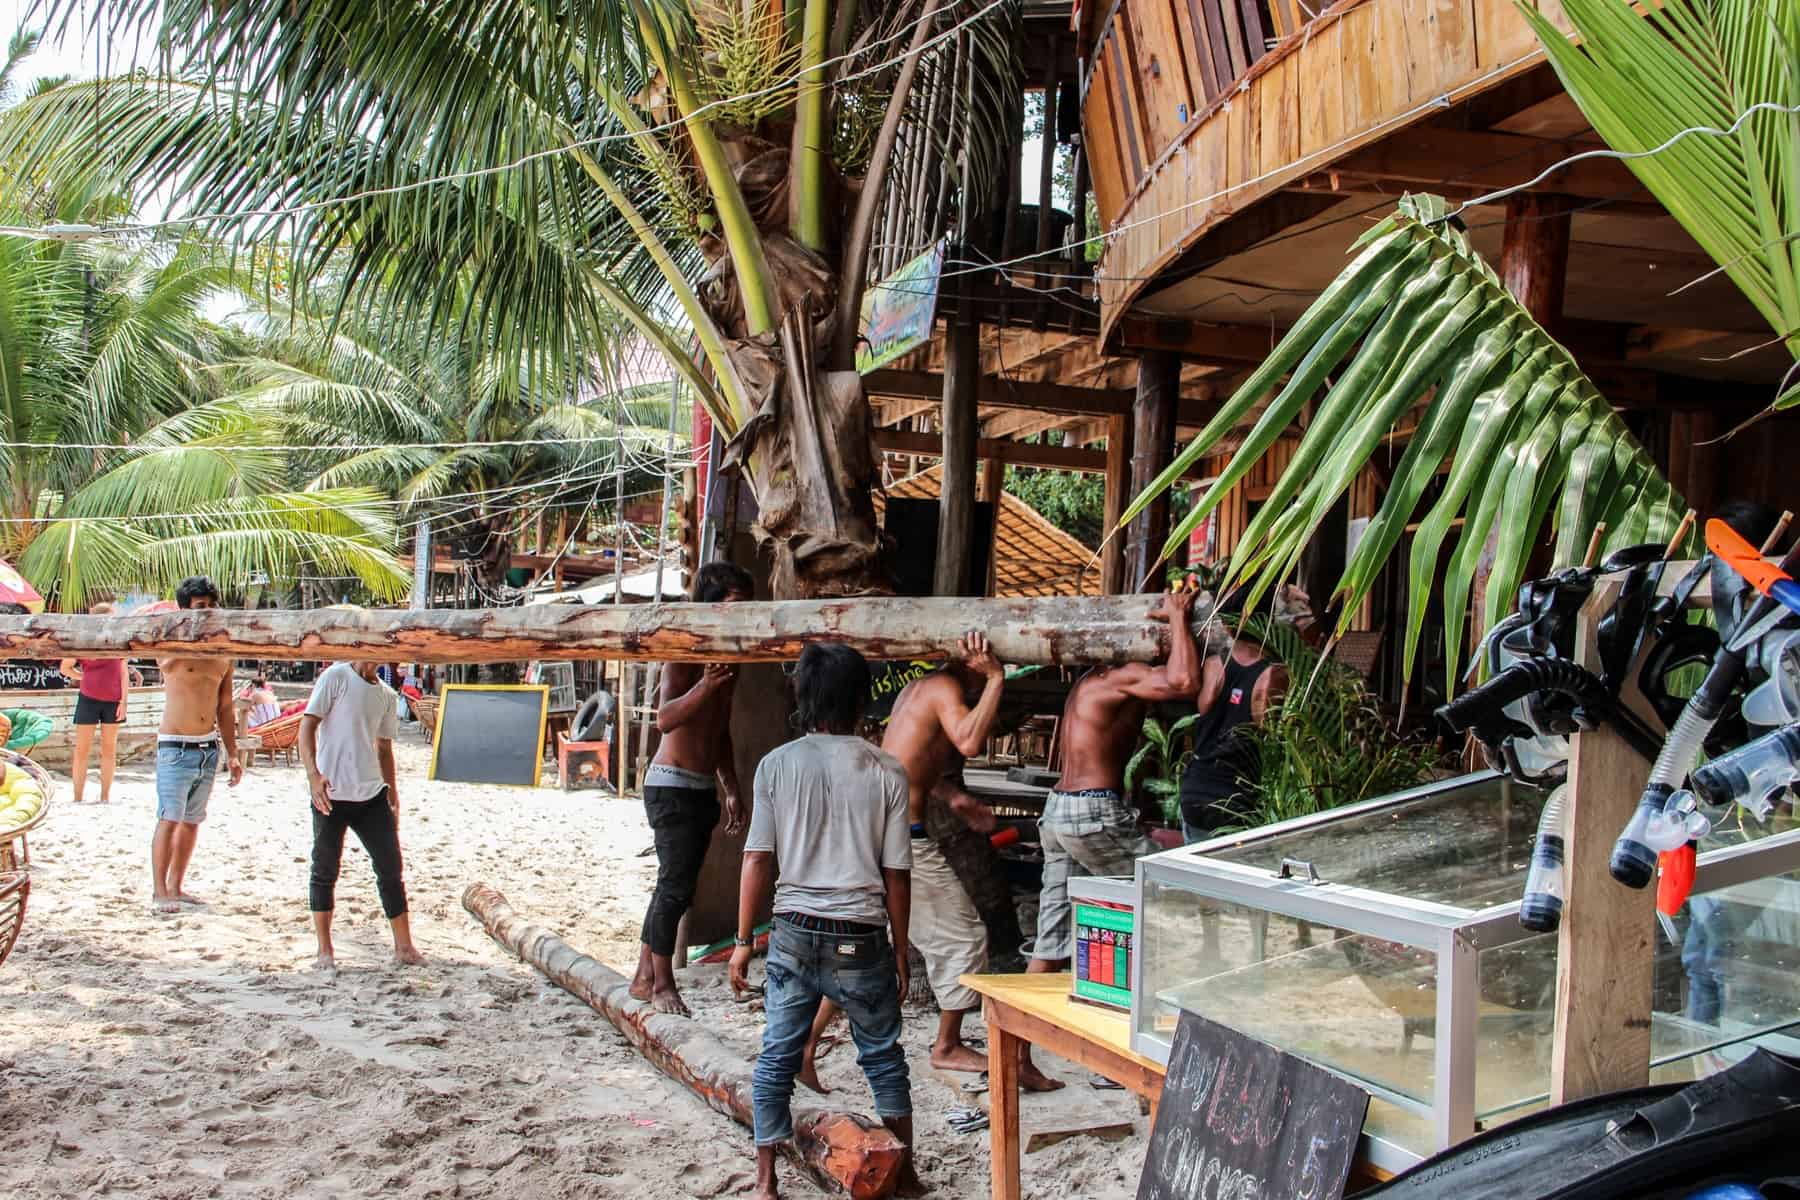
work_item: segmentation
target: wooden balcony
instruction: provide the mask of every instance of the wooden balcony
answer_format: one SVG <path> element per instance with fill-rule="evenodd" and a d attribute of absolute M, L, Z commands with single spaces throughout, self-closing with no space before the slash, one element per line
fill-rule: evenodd
<path fill-rule="evenodd" d="M 1084 148 L 1103 227 L 1114 233 L 1099 267 L 1103 338 L 1111 341 L 1122 317 L 1194 244 L 1227 221 L 1316 176 L 1329 181 L 1334 165 L 1397 133 L 1541 66 L 1544 58 L 1535 37 L 1510 0 L 1341 0 L 1314 17 L 1304 0 L 1121 0 L 1088 26 L 1083 75 Z M 1536 0 L 1559 26 L 1566 26 L 1558 0 Z"/>

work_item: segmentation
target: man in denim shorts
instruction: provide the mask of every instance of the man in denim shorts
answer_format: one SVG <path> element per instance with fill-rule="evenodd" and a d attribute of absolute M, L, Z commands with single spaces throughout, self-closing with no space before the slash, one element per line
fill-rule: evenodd
<path fill-rule="evenodd" d="M 243 773 L 236 751 L 231 659 L 217 658 L 166 658 L 157 660 L 165 692 L 165 707 L 159 733 L 156 774 L 158 819 L 152 843 L 153 905 L 161 913 L 206 903 L 183 890 L 185 874 L 209 800 L 222 751 L 229 770 L 229 785 L 236 787 Z M 182 581 L 175 596 L 181 610 L 219 608 L 219 591 L 209 578 L 198 576 Z"/>
<path fill-rule="evenodd" d="M 841 644 L 814 644 L 802 652 L 795 678 L 797 711 L 805 736 L 768 754 L 756 771 L 751 819 L 743 857 L 737 942 L 729 970 L 734 993 L 746 992 L 757 909 L 774 886 L 774 916 L 765 974 L 765 1033 L 752 1088 L 758 1177 L 755 1200 L 777 1200 L 776 1153 L 793 1135 L 791 1097 L 821 998 L 844 1009 L 881 1119 L 908 1149 L 902 1189 L 918 1186 L 910 1158 L 913 1135 L 909 1072 L 902 1047 L 900 999 L 907 987 L 905 950 L 911 907 L 911 847 L 908 775 L 897 760 L 855 735 L 870 689 L 869 667 L 860 654 Z"/>
<path fill-rule="evenodd" d="M 1170 623 L 1170 652 L 1167 662 L 1156 666 L 1137 663 L 1096 671 L 1083 678 L 1067 697 L 1061 728 L 1064 745 L 1063 774 L 1048 796 L 1039 825 L 1044 860 L 1037 935 L 1028 969 L 1035 974 L 1065 969 L 1072 954 L 1073 919 L 1067 884 L 1071 877 L 1134 875 L 1136 860 L 1158 848 L 1140 831 L 1137 809 L 1124 796 L 1124 770 L 1151 704 L 1193 700 L 1201 682 L 1202 654 L 1188 622 L 1194 594 L 1170 592 L 1152 616 Z"/>

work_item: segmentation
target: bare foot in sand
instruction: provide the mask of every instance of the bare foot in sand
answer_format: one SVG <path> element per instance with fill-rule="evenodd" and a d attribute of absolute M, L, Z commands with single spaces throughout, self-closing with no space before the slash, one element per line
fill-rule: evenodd
<path fill-rule="evenodd" d="M 335 974 L 336 968 L 334 955 L 327 953 L 322 953 L 316 956 L 312 964 L 312 970 L 322 973 Z"/>
<path fill-rule="evenodd" d="M 394 955 L 395 960 L 399 965 L 413 966 L 424 965 L 426 961 L 425 957 L 414 947 L 410 945 L 395 948 Z"/>
<path fill-rule="evenodd" d="M 209 901 L 183 892 L 178 894 L 175 898 L 176 902 L 182 905 L 192 907 L 208 907 Z"/>
<path fill-rule="evenodd" d="M 632 999 L 647 1003 L 651 1001 L 653 993 L 651 982 L 647 979 L 633 979 L 628 988 L 628 993 Z"/>
<path fill-rule="evenodd" d="M 1019 1083 L 1022 1090 L 1037 1093 L 1051 1092 L 1066 1087 L 1065 1081 L 1045 1075 L 1032 1061 L 1027 1060 L 1021 1064 Z"/>
<path fill-rule="evenodd" d="M 751 1195 L 750 1200 L 780 1200 L 779 1193 L 775 1188 L 760 1188 Z"/>
<path fill-rule="evenodd" d="M 155 896 L 152 902 L 153 911 L 160 914 L 172 914 L 180 912 L 182 908 L 181 902 L 176 897 L 160 896 Z"/>
<path fill-rule="evenodd" d="M 918 1175 L 910 1159 L 903 1167 L 894 1195 L 901 1197 L 921 1197 L 929 1194 L 929 1189 Z"/>
<path fill-rule="evenodd" d="M 649 1001 L 657 1012 L 686 1017 L 692 1017 L 691 1011 L 676 989 L 671 988 L 654 990 Z"/>
<path fill-rule="evenodd" d="M 988 1066 L 987 1057 L 958 1041 L 947 1050 L 934 1045 L 930 1055 L 930 1064 L 935 1068 L 959 1072 L 978 1073 L 985 1071 Z"/>

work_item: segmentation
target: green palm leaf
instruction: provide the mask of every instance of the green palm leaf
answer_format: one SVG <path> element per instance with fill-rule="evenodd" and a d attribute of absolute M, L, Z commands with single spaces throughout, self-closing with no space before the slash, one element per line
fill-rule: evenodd
<path fill-rule="evenodd" d="M 1268 449 L 1327 378 L 1336 380 L 1317 403 L 1290 463 L 1236 545 L 1222 587 L 1249 582 L 1251 603 L 1293 570 L 1305 545 L 1405 413 L 1421 405 L 1416 429 L 1377 513 L 1334 590 L 1342 632 L 1418 517 L 1410 558 L 1404 670 L 1410 678 L 1444 542 L 1459 516 L 1464 523 L 1443 582 L 1450 674 L 1457 674 L 1464 608 L 1489 531 L 1499 529 L 1487 594 L 1487 624 L 1506 611 L 1553 509 L 1557 516 L 1559 566 L 1584 549 L 1595 524 L 1610 515 L 1608 547 L 1672 535 L 1683 505 L 1566 350 L 1547 335 L 1509 293 L 1435 197 L 1407 197 L 1396 213 L 1361 240 L 1361 252 L 1164 476 L 1129 505 L 1126 519 L 1201 457 L 1288 378 L 1219 477 L 1172 532 L 1162 553 L 1171 556 Z M 1427 502 L 1428 487 L 1449 456 L 1453 463 L 1439 496 Z"/>
<path fill-rule="evenodd" d="M 1800 7 L 1794 0 L 1663 0 L 1641 8 L 1611 0 L 1569 0 L 1563 6 L 1579 37 L 1573 42 L 1531 7 L 1521 5 L 1570 96 L 1610 148 L 1624 152 L 1658 151 L 1626 162 L 1632 171 L 1749 298 L 1796 357 L 1800 357 L 1800 191 L 1795 186 L 1800 160 Z M 1800 401 L 1800 392 L 1787 392 L 1775 403 L 1778 408 Z M 1704 128 L 1731 132 L 1723 136 L 1682 131 Z"/>

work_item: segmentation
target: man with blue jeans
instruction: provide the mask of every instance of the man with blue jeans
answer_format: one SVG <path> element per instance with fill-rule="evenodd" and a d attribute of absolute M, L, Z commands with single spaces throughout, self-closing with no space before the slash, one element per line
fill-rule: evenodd
<path fill-rule="evenodd" d="M 880 1117 L 908 1149 L 901 1193 L 922 1191 L 909 1158 L 913 1137 L 909 1074 L 901 1039 L 900 999 L 907 987 L 905 953 L 910 913 L 911 846 L 908 778 L 899 761 L 855 735 L 871 687 L 867 662 L 847 645 L 809 645 L 800 658 L 795 678 L 797 713 L 805 736 L 766 755 L 757 769 L 741 879 L 737 945 L 729 969 L 734 993 L 746 992 L 756 914 L 773 885 L 774 916 L 765 975 L 766 1028 L 752 1083 L 758 1176 L 755 1200 L 777 1200 L 776 1153 L 793 1135 L 792 1094 L 821 998 L 844 1009 Z"/>
<path fill-rule="evenodd" d="M 183 885 L 200 823 L 204 820 L 222 750 L 232 788 L 239 784 L 244 771 L 237 755 L 230 658 L 159 658 L 165 696 L 165 707 L 159 731 L 156 775 L 158 820 L 152 843 L 153 905 L 158 912 L 177 912 L 184 906 L 201 906 L 205 902 L 185 892 Z M 219 608 L 219 591 L 209 578 L 198 576 L 183 580 L 176 592 L 177 605 L 184 610 L 203 610 Z"/>

